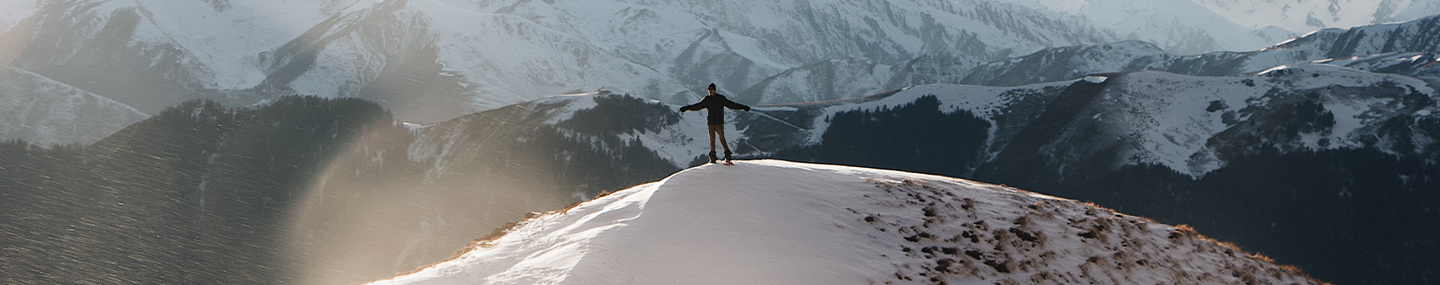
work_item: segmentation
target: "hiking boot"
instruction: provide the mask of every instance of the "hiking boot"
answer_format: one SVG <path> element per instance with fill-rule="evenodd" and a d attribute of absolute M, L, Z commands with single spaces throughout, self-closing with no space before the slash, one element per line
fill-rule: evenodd
<path fill-rule="evenodd" d="M 717 156 L 715 151 L 711 151 L 710 153 L 709 151 L 709 162 L 711 163 L 715 163 L 717 160 Z"/>

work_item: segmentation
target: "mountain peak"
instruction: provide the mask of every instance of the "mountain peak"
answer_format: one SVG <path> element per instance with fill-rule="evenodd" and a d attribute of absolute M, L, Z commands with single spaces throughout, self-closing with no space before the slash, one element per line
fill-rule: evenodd
<path fill-rule="evenodd" d="M 682 171 L 660 181 L 636 186 L 563 210 L 540 215 L 521 222 L 497 238 L 477 242 L 470 251 L 418 271 L 375 284 L 551 284 L 574 283 L 677 284 L 711 283 L 722 284 L 832 284 L 908 282 L 961 283 L 991 282 L 1130 283 L 1318 283 L 1292 267 L 1277 266 L 1267 259 L 1200 236 L 1185 226 L 1176 227 L 1082 203 L 1001 186 L 939 176 L 894 171 L 770 160 L 739 161 L 736 166 L 705 165 Z"/>

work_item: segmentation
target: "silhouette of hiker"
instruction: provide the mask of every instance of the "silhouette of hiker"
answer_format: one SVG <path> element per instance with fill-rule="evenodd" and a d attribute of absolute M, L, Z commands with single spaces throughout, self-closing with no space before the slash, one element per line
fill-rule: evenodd
<path fill-rule="evenodd" d="M 707 87 L 708 95 L 698 103 L 691 105 L 680 107 L 680 112 L 691 111 L 698 111 L 702 109 L 708 109 L 707 126 L 707 132 L 709 136 L 710 147 L 709 158 L 711 163 L 715 163 L 717 159 L 715 148 L 716 135 L 720 136 L 720 142 L 724 151 L 724 157 L 725 163 L 729 164 L 731 159 L 731 152 L 725 139 L 724 126 L 724 109 L 726 108 L 749 111 L 752 109 L 748 106 L 744 105 L 728 100 L 725 96 L 716 93 L 716 85 L 712 83 Z"/>

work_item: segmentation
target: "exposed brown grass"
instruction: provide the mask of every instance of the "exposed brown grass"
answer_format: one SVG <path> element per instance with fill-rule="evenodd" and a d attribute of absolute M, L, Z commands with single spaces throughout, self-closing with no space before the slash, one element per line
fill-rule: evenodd
<path fill-rule="evenodd" d="M 1262 261 L 1277 266 L 1280 270 L 1287 271 L 1303 278 L 1315 284 L 1324 284 L 1329 285 L 1330 283 L 1318 280 L 1307 274 L 1298 267 L 1293 265 L 1279 264 L 1275 263 L 1274 259 L 1266 255 L 1259 253 L 1252 253 L 1244 250 L 1232 243 L 1218 240 L 1200 234 L 1192 227 L 1185 224 L 1176 225 L 1176 231 L 1171 235 L 1179 234 L 1195 238 L 1195 239 L 1215 244 L 1225 249 L 1226 253 L 1232 255 L 1240 255 Z"/>
<path fill-rule="evenodd" d="M 493 246 L 492 242 L 503 236 L 510 230 L 524 222 L 538 216 L 527 213 L 527 217 L 519 221 L 510 222 L 500 227 L 493 229 L 491 233 L 474 240 L 466 246 L 454 252 L 448 257 L 444 259 L 427 265 L 421 266 L 413 270 L 396 274 L 392 278 L 415 273 L 435 266 L 442 263 L 458 259 L 466 253 L 470 252 L 478 248 L 486 248 Z"/>
<path fill-rule="evenodd" d="M 549 212 L 546 214 L 553 213 L 568 213 L 568 211 L 578 206 L 587 202 L 602 198 L 614 193 L 615 191 L 603 191 L 596 196 L 592 198 L 588 201 L 584 201 L 575 203 L 556 211 Z"/>

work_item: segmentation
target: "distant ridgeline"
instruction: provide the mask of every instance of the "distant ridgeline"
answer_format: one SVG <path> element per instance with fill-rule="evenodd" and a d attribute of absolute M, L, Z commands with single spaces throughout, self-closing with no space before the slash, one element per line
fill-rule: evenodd
<path fill-rule="evenodd" d="M 655 180 L 700 162 L 706 150 L 703 115 L 674 113 L 672 106 L 627 95 L 599 94 L 557 97 L 486 111 L 427 126 L 399 124 L 377 105 L 359 100 L 286 97 L 261 108 L 234 110 L 199 100 L 178 106 L 92 145 L 44 149 L 13 141 L 0 146 L 0 212 L 7 224 L 0 239 L 15 242 L 0 253 L 4 283 L 67 282 L 131 283 L 200 283 L 239 280 L 263 282 L 352 283 L 383 278 L 436 261 L 494 228 L 532 212 L 553 210 L 593 195 Z M 1199 77 L 1149 72 L 1005 88 L 957 85 L 926 85 L 845 102 L 756 107 L 753 112 L 732 112 L 732 145 L 741 158 L 763 157 L 886 168 L 970 178 L 1086 201 L 1174 224 L 1189 224 L 1206 234 L 1274 257 L 1278 263 L 1297 265 L 1324 281 L 1414 283 L 1436 277 L 1425 270 L 1438 266 L 1434 241 L 1440 198 L 1436 185 L 1440 126 L 1434 92 L 1412 78 L 1307 64 L 1244 77 Z"/>
<path fill-rule="evenodd" d="M 258 109 L 227 109 L 211 101 L 193 101 L 174 107 L 90 146 L 42 148 L 18 141 L 0 143 L 0 238 L 7 244 L 0 251 L 0 284 L 54 283 L 214 284 L 219 283 L 353 283 L 385 277 L 439 260 L 494 227 L 523 217 L 525 212 L 556 209 L 607 189 L 618 189 L 658 178 L 678 170 L 647 152 L 618 154 L 593 151 L 589 143 L 616 144 L 623 152 L 628 142 L 572 140 L 569 134 L 509 115 L 538 110 L 545 106 L 516 105 L 432 126 L 431 131 L 447 128 L 472 139 L 452 145 L 460 157 L 414 155 L 436 149 L 417 141 L 433 138 L 397 123 L 379 105 L 361 100 L 285 97 Z M 356 240 L 354 235 L 389 236 L 402 240 Z M 396 221 L 383 227 L 372 221 L 356 221 L 346 218 Z M 329 264 L 330 259 L 348 259 L 349 266 Z M 316 272 L 331 272 L 327 279 L 315 281 Z M 344 256 L 348 252 L 368 252 L 370 256 Z"/>

